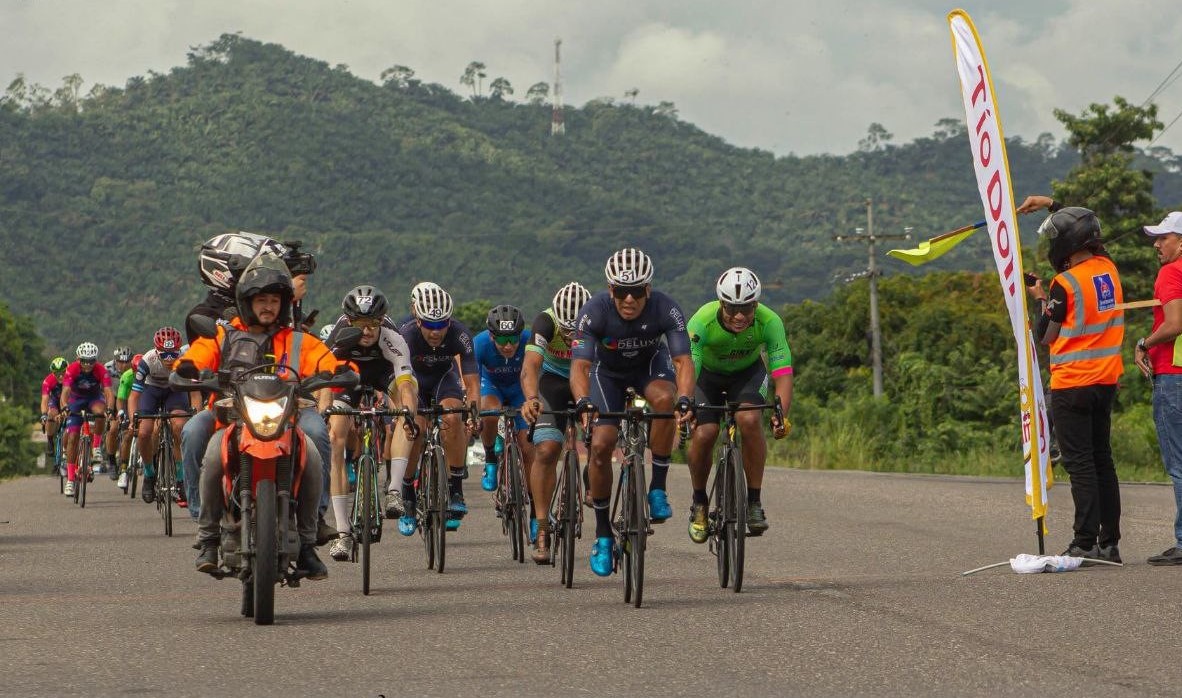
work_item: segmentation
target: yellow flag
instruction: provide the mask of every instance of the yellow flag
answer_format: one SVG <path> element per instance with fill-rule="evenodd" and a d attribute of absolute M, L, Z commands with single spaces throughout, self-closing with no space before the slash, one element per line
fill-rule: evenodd
<path fill-rule="evenodd" d="M 886 253 L 892 257 L 908 263 L 917 266 L 933 261 L 946 253 L 972 235 L 976 230 L 985 226 L 986 221 L 980 221 L 975 224 L 942 234 L 928 241 L 923 242 L 913 249 L 901 249 L 891 250 Z"/>

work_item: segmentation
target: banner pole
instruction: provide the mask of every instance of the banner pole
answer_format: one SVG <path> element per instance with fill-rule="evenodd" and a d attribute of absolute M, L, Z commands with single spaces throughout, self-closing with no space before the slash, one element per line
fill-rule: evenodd
<path fill-rule="evenodd" d="M 1044 517 L 1038 517 L 1036 520 L 1036 533 L 1038 544 L 1039 555 L 1045 555 L 1044 524 Z"/>

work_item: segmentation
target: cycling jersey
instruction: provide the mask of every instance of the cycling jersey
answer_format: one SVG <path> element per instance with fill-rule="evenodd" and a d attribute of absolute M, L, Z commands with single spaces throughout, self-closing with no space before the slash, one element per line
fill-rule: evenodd
<path fill-rule="evenodd" d="M 547 309 L 538 315 L 534 320 L 532 326 L 532 342 L 527 344 L 526 351 L 541 354 L 543 358 L 543 372 L 548 372 L 569 379 L 571 353 L 571 346 L 559 330 L 553 310 Z"/>
<path fill-rule="evenodd" d="M 385 392 L 393 381 L 399 383 L 415 380 L 410 361 L 410 351 L 406 341 L 385 317 L 381 325 L 377 341 L 371 347 L 364 347 L 359 344 L 348 350 L 334 350 L 334 354 L 340 359 L 352 362 L 359 370 L 360 380 L 359 385 L 369 386 L 381 391 Z M 341 315 L 333 326 L 327 343 L 331 348 L 338 334 L 343 328 L 351 326 L 346 315 Z"/>
<path fill-rule="evenodd" d="M 126 401 L 130 395 L 135 381 L 135 368 L 130 368 L 121 375 L 116 396 L 118 400 Z"/>
<path fill-rule="evenodd" d="M 54 410 L 59 409 L 63 383 L 59 381 L 56 375 L 52 372 L 47 375 L 42 384 L 41 394 L 48 397 L 48 408 Z"/>
<path fill-rule="evenodd" d="M 83 372 L 77 360 L 68 365 L 63 378 L 63 384 L 69 387 L 72 397 L 77 398 L 84 396 L 94 398 L 101 397 L 103 389 L 111 387 L 111 379 L 104 366 L 96 363 L 90 372 Z"/>
<path fill-rule="evenodd" d="M 704 369 L 712 372 L 726 374 L 737 373 L 749 367 L 761 358 L 761 351 L 766 350 L 769 369 L 773 377 L 792 373 L 792 358 L 783 323 L 776 313 L 762 304 L 758 305 L 751 325 L 740 333 L 733 333 L 724 326 L 720 314 L 720 301 L 713 301 L 702 306 L 689 321 L 688 328 L 692 356 L 698 375 Z"/>
<path fill-rule="evenodd" d="M 522 334 L 514 355 L 506 359 L 498 350 L 493 338 L 488 330 L 483 331 L 474 338 L 474 351 L 482 382 L 486 382 L 501 387 L 520 385 L 520 376 L 526 349 L 532 339 L 532 333 L 527 328 Z"/>
<path fill-rule="evenodd" d="M 609 292 L 604 291 L 594 295 L 580 310 L 571 358 L 591 361 L 608 370 L 621 373 L 627 373 L 640 366 L 648 365 L 661 349 L 661 338 L 665 338 L 670 356 L 675 357 L 691 354 L 684 313 L 672 298 L 660 291 L 652 291 L 640 314 L 634 320 L 624 320 L 616 309 Z"/>
<path fill-rule="evenodd" d="M 151 349 L 142 356 L 141 360 L 134 370 L 134 379 L 132 390 L 141 393 L 147 385 L 158 388 L 169 388 L 168 380 L 171 372 L 170 368 L 165 367 L 156 349 Z"/>
<path fill-rule="evenodd" d="M 476 375 L 477 367 L 471 335 L 463 324 L 453 319 L 439 347 L 430 347 L 416 321 L 412 320 L 403 324 L 398 330 L 409 347 L 412 368 L 422 390 L 437 383 L 448 373 L 455 370 L 455 358 L 458 356 L 464 374 Z"/>

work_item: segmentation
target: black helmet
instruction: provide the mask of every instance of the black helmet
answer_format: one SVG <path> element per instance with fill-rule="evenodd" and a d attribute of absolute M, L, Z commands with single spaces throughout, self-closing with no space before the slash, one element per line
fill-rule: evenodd
<path fill-rule="evenodd" d="M 370 285 L 363 284 L 356 287 L 347 293 L 342 303 L 342 309 L 345 315 L 351 320 L 363 318 L 382 319 L 388 311 L 388 301 L 385 295 L 378 289 Z"/>
<path fill-rule="evenodd" d="M 1080 207 L 1065 207 L 1049 215 L 1039 228 L 1039 234 L 1049 240 L 1048 260 L 1057 273 L 1066 270 L 1068 260 L 1072 254 L 1085 249 L 1096 251 L 1102 249 L 1101 230 L 1099 220 L 1093 211 Z"/>
<path fill-rule="evenodd" d="M 284 246 L 270 238 L 257 234 L 245 232 L 236 232 L 217 235 L 204 243 L 199 254 L 199 268 L 203 283 L 216 295 L 228 303 L 233 301 L 235 296 L 235 287 L 242 273 L 250 262 L 263 253 L 270 252 L 282 255 L 288 252 Z"/>
<path fill-rule="evenodd" d="M 290 326 L 292 319 L 292 305 L 294 290 L 291 274 L 280 256 L 273 253 L 264 253 L 255 258 L 242 273 L 237 285 L 235 295 L 239 316 L 243 322 L 248 325 L 258 324 L 258 318 L 254 315 L 251 305 L 252 298 L 261 293 L 278 293 L 282 298 L 281 308 L 276 324 L 283 326 Z"/>
<path fill-rule="evenodd" d="M 498 305 L 490 310 L 486 319 L 486 325 L 491 335 L 496 336 L 507 336 L 521 334 L 524 328 L 524 320 L 521 312 L 518 308 L 508 305 Z"/>

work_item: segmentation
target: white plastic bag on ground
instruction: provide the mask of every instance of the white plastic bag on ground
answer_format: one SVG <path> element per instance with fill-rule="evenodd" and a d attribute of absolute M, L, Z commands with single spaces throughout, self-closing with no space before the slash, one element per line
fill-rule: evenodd
<path fill-rule="evenodd" d="M 1025 574 L 1048 572 L 1060 572 L 1069 571 L 1079 568 L 1084 561 L 1081 557 L 1020 554 L 1009 560 L 1012 571 Z"/>

